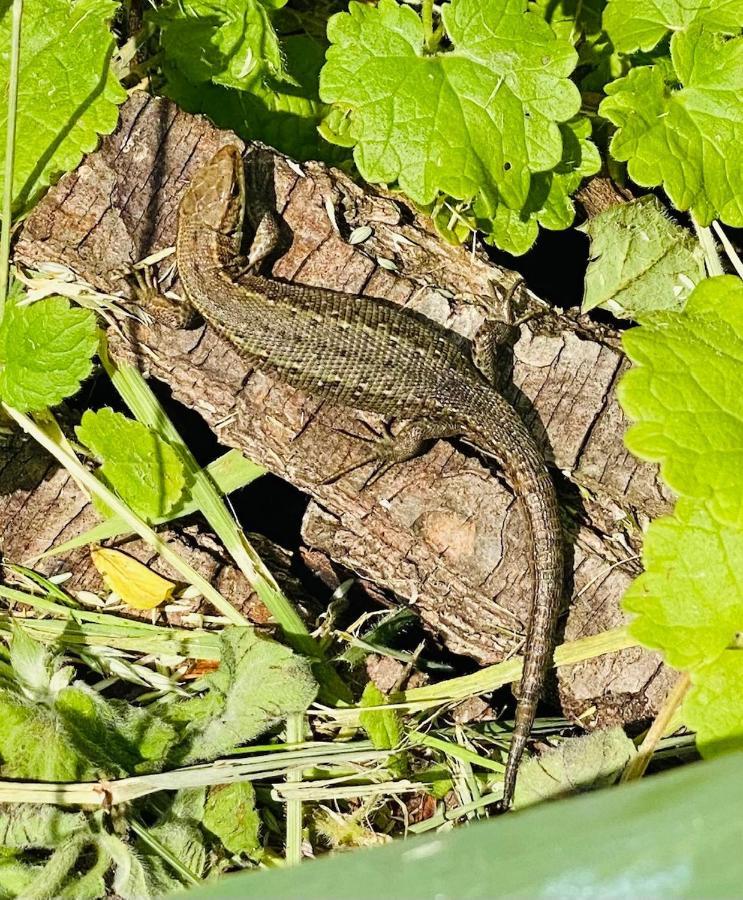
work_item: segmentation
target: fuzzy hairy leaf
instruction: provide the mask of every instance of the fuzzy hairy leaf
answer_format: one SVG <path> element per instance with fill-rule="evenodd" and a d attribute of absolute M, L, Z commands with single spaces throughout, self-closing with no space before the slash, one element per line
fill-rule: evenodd
<path fill-rule="evenodd" d="M 611 207 L 578 227 L 590 237 L 591 255 L 586 275 L 582 308 L 583 313 L 602 306 L 618 317 L 637 318 L 648 312 L 666 309 L 682 309 L 692 289 L 705 277 L 704 256 L 700 244 L 689 231 L 677 225 L 668 218 L 657 198 L 649 196 L 632 202 Z"/>
<path fill-rule="evenodd" d="M 166 712 L 171 721 L 185 727 L 185 739 L 178 751 L 178 763 L 185 764 L 213 758 L 251 741 L 280 722 L 290 713 L 303 713 L 316 696 L 317 688 L 308 660 L 295 654 L 288 648 L 257 633 L 250 627 L 227 627 L 221 633 L 222 652 L 219 669 L 203 677 L 204 696 L 172 705 Z"/>

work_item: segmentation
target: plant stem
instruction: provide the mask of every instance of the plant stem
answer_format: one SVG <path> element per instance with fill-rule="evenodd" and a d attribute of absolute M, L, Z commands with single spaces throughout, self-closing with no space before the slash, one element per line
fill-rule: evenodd
<path fill-rule="evenodd" d="M 157 552 L 210 602 L 223 615 L 236 625 L 250 625 L 249 621 L 240 613 L 205 579 L 189 565 L 151 528 L 141 519 L 91 472 L 81 464 L 77 457 L 62 446 L 61 433 L 57 424 L 50 416 L 47 428 L 43 428 L 31 418 L 0 401 L 0 408 L 54 457 L 90 494 L 98 497 L 122 519 L 132 531 L 136 533 Z"/>
<path fill-rule="evenodd" d="M 23 6 L 23 0 L 13 0 L 11 31 L 10 64 L 7 110 L 6 143 L 2 211 L 2 227 L 0 233 L 0 322 L 3 318 L 9 283 L 10 241 L 12 226 L 13 179 L 19 70 L 21 26 Z"/>
<path fill-rule="evenodd" d="M 286 805 L 286 860 L 288 865 L 297 865 L 301 863 L 302 855 L 302 801 L 298 799 L 288 799 Z M 297 744 L 304 741 L 304 715 L 300 713 L 294 713 L 287 716 L 286 728 L 287 744 Z M 287 770 L 286 779 L 287 784 L 296 784 L 302 782 L 302 768 Z"/>
<path fill-rule="evenodd" d="M 693 225 L 699 241 L 704 253 L 706 266 L 709 277 L 724 274 L 724 270 L 718 253 L 714 237 L 710 228 L 700 226 L 693 215 L 691 217 Z"/>
<path fill-rule="evenodd" d="M 623 772 L 619 782 L 623 783 L 638 779 L 643 776 L 652 757 L 656 747 L 668 728 L 669 723 L 682 701 L 690 686 L 690 676 L 686 672 L 681 674 L 669 692 L 661 709 L 652 724 L 641 744 L 636 755 L 629 762 Z"/>

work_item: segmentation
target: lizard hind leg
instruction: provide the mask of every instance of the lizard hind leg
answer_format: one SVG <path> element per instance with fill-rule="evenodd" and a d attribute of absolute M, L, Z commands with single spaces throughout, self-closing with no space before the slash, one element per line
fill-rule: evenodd
<path fill-rule="evenodd" d="M 421 418 L 407 421 L 396 434 L 388 433 L 373 441 L 373 449 L 367 456 L 331 476 L 323 483 L 332 483 L 366 465 L 372 465 L 372 471 L 362 486 L 366 488 L 378 480 L 396 465 L 418 456 L 432 440 L 449 437 L 459 433 L 459 429 L 449 427 L 440 420 L 433 418 Z"/>

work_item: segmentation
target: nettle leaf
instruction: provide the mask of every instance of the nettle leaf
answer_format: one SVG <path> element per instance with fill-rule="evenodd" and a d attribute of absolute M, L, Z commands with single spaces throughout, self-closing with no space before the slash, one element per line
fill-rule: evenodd
<path fill-rule="evenodd" d="M 643 550 L 644 571 L 630 586 L 624 596 L 623 605 L 625 610 L 636 615 L 629 627 L 632 634 L 646 646 L 661 650 L 669 663 L 680 669 L 693 668 L 716 659 L 733 640 L 736 632 L 743 629 L 743 532 L 738 528 L 726 526 L 710 514 L 707 505 L 683 498 L 678 503 L 673 515 L 660 518 L 652 522 L 646 533 Z"/>
<path fill-rule="evenodd" d="M 740 700 L 743 695 L 743 654 L 738 650 L 726 650 L 713 662 L 692 672 L 692 685 L 684 701 L 683 712 L 686 723 L 697 732 L 697 745 L 702 755 L 708 758 L 743 748 L 743 705 Z"/>
<path fill-rule="evenodd" d="M 344 140 L 349 136 L 355 141 L 354 158 L 362 175 L 370 182 L 396 182 L 417 204 L 432 204 L 440 192 L 458 200 L 472 200 L 490 211 L 501 205 L 519 214 L 527 203 L 534 174 L 552 170 L 563 160 L 563 141 L 559 124 L 575 116 L 581 103 L 577 87 L 568 79 L 578 57 L 568 41 L 557 39 L 548 24 L 522 0 L 454 0 L 442 7 L 442 21 L 454 48 L 445 52 L 426 53 L 422 21 L 413 9 L 391 0 L 381 0 L 377 7 L 351 1 L 348 13 L 338 13 L 328 21 L 329 47 L 320 80 L 320 97 L 347 112 L 350 120 Z"/>
<path fill-rule="evenodd" d="M 743 141 L 743 105 L 739 102 L 743 88 L 743 37 L 731 38 L 704 30 L 702 24 L 694 24 L 685 31 L 674 33 L 670 46 L 673 73 L 671 82 L 667 77 L 668 62 L 634 68 L 628 75 L 606 86 L 607 98 L 600 104 L 599 113 L 618 126 L 609 149 L 617 160 L 627 162 L 630 176 L 639 184 L 647 187 L 662 185 L 673 203 L 679 210 L 690 210 L 701 225 L 708 225 L 715 217 L 735 227 L 743 226 L 743 167 L 736 164 Z"/>
<path fill-rule="evenodd" d="M 41 191 L 60 175 L 75 168 L 84 154 L 95 149 L 99 135 L 113 132 L 118 119 L 117 107 L 127 96 L 110 70 L 109 61 L 116 44 L 108 26 L 119 4 L 106 0 L 26 0 L 23 10 L 16 145 L 13 192 L 15 207 L 27 207 Z M 7 96 L 11 18 L 7 1 L 0 24 L 0 66 L 3 96 Z M 3 172 L 7 107 L 3 107 L 0 123 L 0 177 Z"/>
<path fill-rule="evenodd" d="M 590 140 L 591 128 L 589 120 L 584 117 L 578 117 L 559 126 L 563 142 L 563 159 L 553 171 L 536 174 L 532 177 L 528 200 L 520 211 L 513 211 L 500 202 L 494 210 L 489 209 L 484 198 L 474 204 L 478 226 L 487 233 L 487 241 L 514 255 L 524 254 L 538 237 L 538 224 L 550 230 L 562 230 L 570 227 L 574 219 L 575 209 L 570 196 L 578 187 L 583 179 L 599 171 L 601 162 L 598 150 Z"/>
<path fill-rule="evenodd" d="M 262 140 L 299 159 L 321 158 L 330 161 L 340 161 L 345 155 L 319 138 L 317 127 L 328 108 L 318 98 L 319 72 L 324 60 L 324 45 L 306 34 L 292 34 L 279 42 L 270 17 L 271 10 L 283 5 L 284 1 L 232 0 L 224 5 L 202 2 L 186 5 L 175 0 L 152 15 L 160 30 L 166 93 L 187 111 L 206 113 L 220 127 L 232 129 L 243 138 Z"/>
<path fill-rule="evenodd" d="M 634 743 L 627 737 L 622 729 L 617 727 L 606 731 L 597 731 L 587 735 L 564 740 L 555 748 L 525 760 L 520 769 L 514 800 L 514 808 L 520 808 L 549 799 L 556 799 L 561 796 L 605 787 L 615 782 L 630 759 L 636 753 Z"/>
<path fill-rule="evenodd" d="M 625 333 L 625 348 L 636 366 L 620 383 L 619 396 L 625 410 L 636 422 L 627 434 L 627 445 L 640 457 L 660 461 L 665 480 L 682 495 L 673 514 L 652 522 L 648 530 L 643 551 L 644 572 L 629 588 L 623 601 L 624 609 L 636 615 L 629 629 L 646 646 L 662 650 L 670 665 L 691 670 L 693 686 L 684 707 L 690 725 L 697 730 L 700 750 L 708 756 L 743 744 L 743 720 L 740 713 L 741 651 L 729 650 L 743 628 L 743 399 L 740 388 L 743 371 L 743 282 L 729 275 L 703 280 L 691 294 L 683 311 L 652 314 L 642 326 Z"/>
<path fill-rule="evenodd" d="M 303 713 L 316 696 L 317 688 L 308 660 L 295 654 L 288 648 L 257 633 L 250 627 L 227 627 L 221 633 L 221 660 L 219 669 L 203 678 L 204 696 L 171 705 L 166 713 L 174 723 L 186 726 L 185 739 L 177 763 L 182 764 L 213 758 L 251 741 L 283 720 L 289 713 Z"/>
<path fill-rule="evenodd" d="M 669 31 L 679 31 L 695 23 L 703 24 L 710 30 L 733 34 L 738 33 L 743 19 L 743 0 L 651 0 L 609 0 L 603 15 L 603 25 L 610 36 L 617 50 L 628 53 L 638 50 L 651 51 Z"/>
<path fill-rule="evenodd" d="M 659 462 L 664 480 L 679 494 L 706 501 L 711 514 L 720 522 L 743 528 L 743 391 L 739 388 L 743 381 L 743 282 L 734 276 L 720 276 L 702 281 L 688 298 L 684 311 L 653 314 L 642 327 L 630 330 L 624 336 L 624 348 L 635 366 L 622 380 L 618 389 L 620 402 L 634 424 L 626 434 L 626 446 L 638 457 Z"/>
<path fill-rule="evenodd" d="M 105 408 L 95 412 L 88 410 L 83 414 L 80 425 L 76 427 L 77 438 L 101 461 L 101 474 L 131 508 L 148 520 L 165 516 L 179 501 L 186 485 L 184 467 L 175 449 L 144 425 L 110 409 Z"/>
<path fill-rule="evenodd" d="M 269 76 L 280 80 L 293 81 L 286 69 L 279 41 L 269 16 L 271 10 L 284 5 L 286 0 L 277 3 L 260 0 L 223 0 L 218 5 L 211 0 L 190 0 L 187 5 L 180 0 L 169 0 L 151 16 L 161 30 L 161 44 L 166 55 L 191 83 L 197 84 L 209 82 L 243 90 Z"/>
<path fill-rule="evenodd" d="M 8 304 L 0 328 L 0 396 L 7 403 L 23 412 L 38 411 L 58 404 L 78 391 L 81 382 L 91 374 L 93 366 L 92 359 L 98 348 L 99 334 L 95 316 L 91 311 L 71 306 L 66 298 L 49 298 L 28 305 Z"/>
<path fill-rule="evenodd" d="M 582 311 L 586 312 L 597 307 L 604 307 L 618 317 L 633 318 L 656 310 L 681 309 L 693 289 L 704 277 L 704 255 L 699 243 L 692 234 L 669 219 L 658 199 L 651 195 L 625 204 L 619 204 L 604 211 L 577 228 L 590 236 L 591 254 L 585 281 Z"/>

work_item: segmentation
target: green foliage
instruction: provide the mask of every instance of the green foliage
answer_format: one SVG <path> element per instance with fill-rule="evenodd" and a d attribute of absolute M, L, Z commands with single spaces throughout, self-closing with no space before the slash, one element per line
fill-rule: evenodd
<path fill-rule="evenodd" d="M 220 127 L 229 128 L 246 139 L 260 139 L 300 159 L 317 158 L 338 159 L 342 156 L 319 139 L 317 126 L 325 111 L 318 98 L 318 79 L 323 60 L 323 45 L 314 37 L 307 34 L 291 34 L 280 40 L 275 30 L 273 13 L 287 0 L 232 0 L 219 4 L 202 0 L 185 4 L 177 0 L 170 0 L 150 17 L 159 28 L 166 93 L 187 110 L 207 113 Z"/>
<path fill-rule="evenodd" d="M 615 782 L 635 751 L 634 744 L 619 727 L 605 731 L 596 731 L 584 736 L 564 740 L 555 748 L 525 760 L 520 769 L 514 800 L 514 808 L 521 808 L 549 799 L 554 799 L 578 792 L 597 789 Z"/>
<path fill-rule="evenodd" d="M 638 456 L 660 462 L 664 479 L 678 494 L 708 501 L 711 514 L 719 521 L 739 528 L 743 523 L 743 497 L 740 480 L 743 469 L 743 392 L 737 389 L 743 378 L 743 283 L 730 275 L 707 279 L 697 286 L 681 313 L 659 313 L 646 319 L 643 327 L 629 331 L 624 338 L 625 351 L 637 366 L 623 378 L 619 396 L 626 412 L 636 422 L 626 434 L 627 447 Z"/>
<path fill-rule="evenodd" d="M 19 627 L 13 634 L 10 659 L 18 681 L 0 688 L 0 773 L 7 778 L 55 781 L 91 780 L 108 777 L 117 777 L 158 768 L 176 736 L 173 727 L 160 721 L 147 711 L 119 701 L 108 701 L 81 682 L 70 684 L 75 672 L 69 667 L 62 667 L 59 657 L 51 656 Z"/>
<path fill-rule="evenodd" d="M 591 257 L 585 279 L 583 313 L 602 305 L 616 316 L 635 319 L 654 310 L 682 308 L 692 289 L 704 276 L 704 257 L 700 245 L 688 231 L 669 220 L 657 198 L 649 196 L 630 203 L 613 206 L 579 226 L 591 239 Z"/>
<path fill-rule="evenodd" d="M 394 709 L 371 709 L 360 712 L 359 719 L 361 726 L 367 733 L 374 746 L 378 749 L 394 749 L 400 744 L 402 736 L 402 730 L 399 711 Z M 361 708 L 367 707 L 383 706 L 389 702 L 380 689 L 372 682 L 367 682 L 360 701 Z"/>
<path fill-rule="evenodd" d="M 662 57 L 656 65 L 638 67 L 606 87 L 607 96 L 598 111 L 618 127 L 609 147 L 616 160 L 627 161 L 630 176 L 641 186 L 662 185 L 676 208 L 691 211 L 701 225 L 708 225 L 715 217 L 733 226 L 743 226 L 743 167 L 734 164 L 743 138 L 743 116 L 739 99 L 743 86 L 743 37 L 731 37 L 706 30 L 701 23 L 697 22 L 685 29 L 674 32 L 670 42 L 670 58 Z"/>
<path fill-rule="evenodd" d="M 209 791 L 203 819 L 204 827 L 218 838 L 229 852 L 235 854 L 242 853 L 251 854 L 260 849 L 260 818 L 255 807 L 255 790 L 249 782 L 238 783 L 216 786 Z"/>
<path fill-rule="evenodd" d="M 255 632 L 252 628 L 230 627 L 221 632 L 221 663 L 219 669 L 203 678 L 204 696 L 173 705 L 165 713 L 170 720 L 184 727 L 182 744 L 178 751 L 178 763 L 185 764 L 210 759 L 251 741 L 279 723 L 290 713 L 303 713 L 316 696 L 317 688 L 308 660 L 295 654 L 289 649 Z"/>
<path fill-rule="evenodd" d="M 50 182 L 76 167 L 85 153 L 94 150 L 99 135 L 112 132 L 118 120 L 118 106 L 127 96 L 109 69 L 109 62 L 115 43 L 108 27 L 118 5 L 111 0 L 27 0 L 24 4 L 21 43 L 20 82 L 13 192 L 15 207 L 26 208 Z M 0 75 L 3 98 L 8 94 L 8 61 L 11 21 L 10 0 L 2 4 L 0 24 Z M 5 148 L 6 108 L 4 104 L 0 120 L 0 178 L 2 173 Z"/>
<path fill-rule="evenodd" d="M 740 712 L 740 667 L 735 651 L 728 651 L 743 622 L 743 456 L 743 402 L 739 388 L 743 374 L 743 283 L 735 277 L 723 276 L 702 281 L 690 296 L 683 311 L 658 313 L 646 318 L 642 326 L 625 334 L 625 348 L 636 366 L 620 383 L 621 404 L 635 423 L 626 435 L 627 446 L 638 456 L 660 462 L 664 479 L 682 496 L 673 514 L 653 522 L 647 532 L 643 557 L 645 572 L 631 585 L 624 599 L 625 609 L 636 614 L 630 630 L 645 644 L 662 650 L 670 664 L 691 670 L 693 686 L 686 703 L 697 732 L 700 750 L 708 756 L 743 744 L 743 723 Z"/>
<path fill-rule="evenodd" d="M 544 804 L 532 809 L 425 838 L 394 842 L 382 848 L 335 855 L 305 866 L 270 872 L 247 873 L 214 885 L 205 885 L 189 895 L 189 900 L 232 900 L 238 898 L 328 900 L 330 885 L 342 885 L 342 896 L 354 900 L 378 895 L 379 878 L 393 877 L 395 897 L 520 897 L 571 896 L 600 897 L 674 896 L 691 898 L 736 896 L 739 890 L 738 858 L 743 826 L 739 813 L 740 753 L 705 765 L 692 765 L 616 790 L 598 792 L 567 802 Z"/>
<path fill-rule="evenodd" d="M 370 182 L 396 182 L 417 204 L 432 204 L 440 194 L 472 202 L 475 216 L 493 236 L 497 217 L 518 221 L 545 207 L 544 187 L 535 190 L 531 180 L 536 173 L 549 172 L 563 163 L 572 169 L 581 166 L 581 160 L 564 160 L 563 136 L 558 123 L 570 121 L 579 109 L 579 93 L 568 77 L 578 59 L 569 42 L 557 39 L 548 25 L 521 0 L 454 0 L 442 7 L 442 20 L 454 51 L 431 52 L 421 19 L 412 9 L 393 0 L 382 0 L 376 8 L 351 1 L 348 13 L 339 13 L 328 22 L 329 47 L 320 82 L 322 99 L 344 112 L 348 120 L 339 142 L 355 141 L 354 158 L 361 174 Z M 496 234 L 505 239 L 506 224 Z M 553 197 L 553 216 L 558 205 Z"/>
<path fill-rule="evenodd" d="M 670 32 L 678 32 L 694 24 L 700 24 L 711 30 L 729 34 L 737 34 L 743 20 L 743 3 L 739 0 L 670 0 L 653 0 L 652 4 L 641 0 L 608 0 L 603 17 L 603 24 L 618 51 L 629 53 L 637 50 L 650 51 Z"/>
<path fill-rule="evenodd" d="M 132 509 L 144 518 L 150 520 L 166 517 L 182 498 L 186 482 L 183 465 L 177 453 L 166 441 L 142 424 L 110 409 L 105 408 L 95 412 L 88 410 L 82 416 L 81 423 L 76 429 L 77 437 L 101 463 L 100 472 L 106 481 Z"/>
<path fill-rule="evenodd" d="M 51 298 L 21 306 L 16 300 L 8 303 L 4 317 L 0 325 L 0 398 L 21 411 L 38 411 L 58 404 L 78 391 L 81 382 L 92 373 L 92 359 L 98 347 L 99 334 L 94 314 L 87 310 L 70 307 L 69 300 L 62 298 Z"/>

